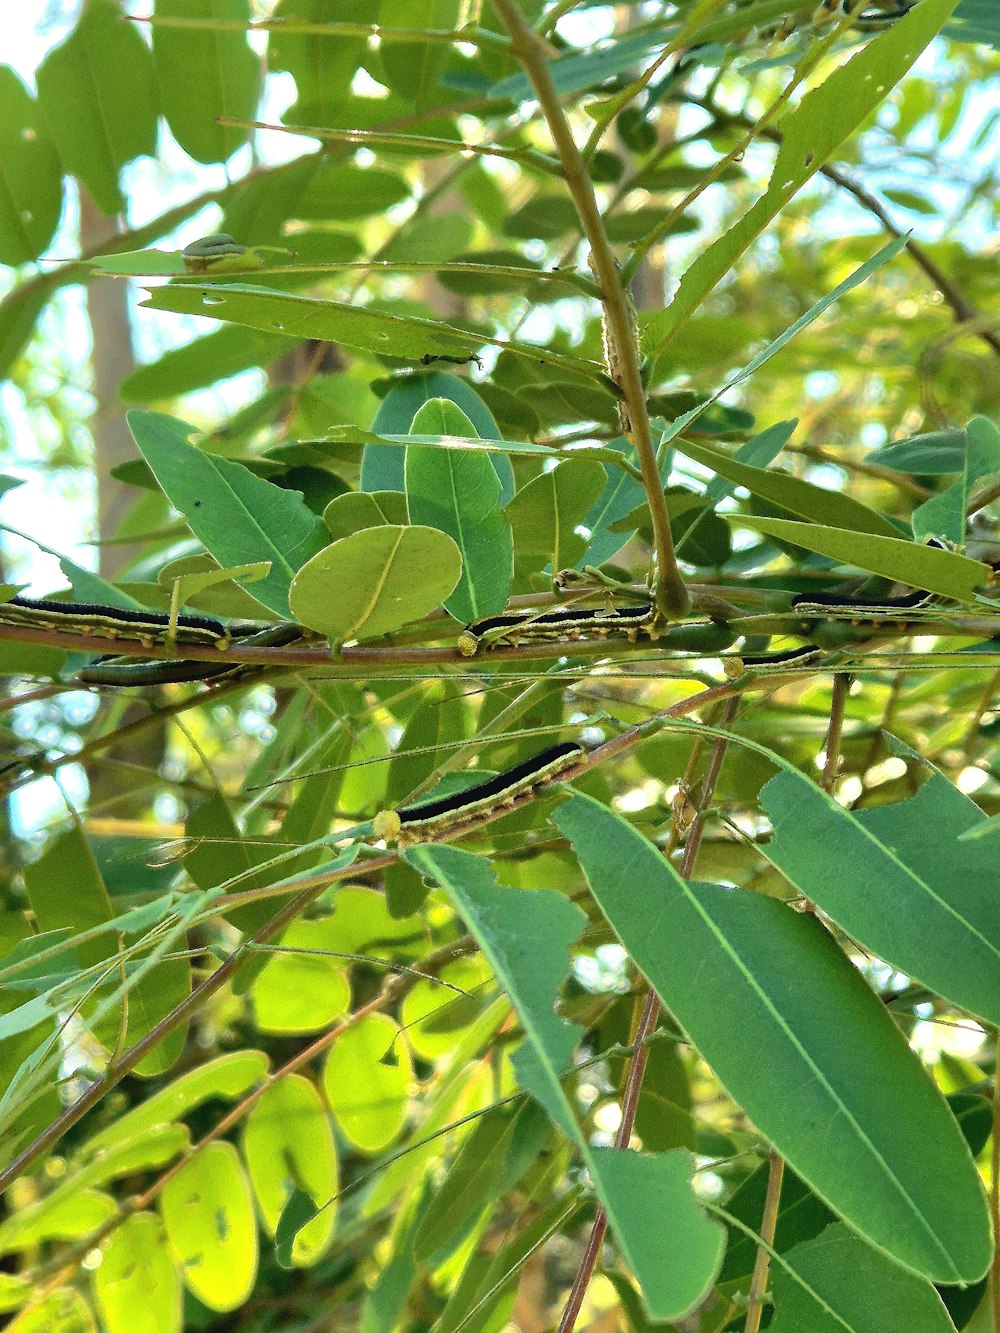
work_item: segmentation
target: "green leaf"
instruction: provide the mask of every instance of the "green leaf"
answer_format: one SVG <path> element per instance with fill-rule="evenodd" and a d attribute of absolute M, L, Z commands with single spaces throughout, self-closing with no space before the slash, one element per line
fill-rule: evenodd
<path fill-rule="evenodd" d="M 193 428 L 164 414 L 132 410 L 126 418 L 139 449 L 171 503 L 183 514 L 193 532 L 222 567 L 270 560 L 271 570 L 267 577 L 249 589 L 256 600 L 286 619 L 289 614 L 289 589 L 297 569 L 324 547 L 325 530 L 320 520 L 309 511 L 299 495 L 257 477 L 240 464 L 207 454 L 188 443 Z"/>
<path fill-rule="evenodd" d="M 254 1288 L 258 1261 L 257 1229 L 250 1186 L 233 1144 L 214 1141 L 199 1151 L 167 1182 L 159 1198 L 160 1211 L 172 1251 L 181 1266 L 185 1284 L 203 1305 L 216 1312 L 232 1311 L 244 1303 Z"/>
<path fill-rule="evenodd" d="M 221 1055 L 183 1074 L 166 1087 L 154 1093 L 144 1101 L 97 1132 L 85 1143 L 85 1151 L 89 1156 L 104 1151 L 123 1141 L 129 1142 L 160 1125 L 172 1123 L 211 1098 L 236 1100 L 257 1083 L 267 1071 L 270 1060 L 262 1051 L 245 1050 Z"/>
<path fill-rule="evenodd" d="M 148 49 L 134 24 L 127 22 L 115 0 L 90 0 L 69 38 L 49 53 L 37 72 L 38 98 L 66 173 L 79 176 L 106 216 L 122 211 L 126 205 L 118 183 L 120 169 L 135 157 L 155 152 L 158 107 L 157 86 Z"/>
<path fill-rule="evenodd" d="M 759 798 L 774 827 L 773 836 L 760 850 L 795 886 L 865 948 L 949 1000 L 996 1025 L 1000 1024 L 1000 906 L 993 891 L 996 875 L 995 857 L 983 840 L 961 840 L 961 835 L 985 820 L 980 809 L 934 769 L 915 795 L 904 801 L 856 812 L 849 810 L 791 766 L 768 781 Z"/>
<path fill-rule="evenodd" d="M 406 457 L 406 493 L 410 520 L 447 534 L 457 546 L 462 562 L 460 580 L 443 605 L 457 619 L 464 622 L 497 612 L 506 605 L 513 578 L 513 542 L 510 523 L 500 506 L 500 483 L 490 459 L 484 454 L 429 448 L 408 449 Z M 476 430 L 459 407 L 445 399 L 434 399 L 419 410 L 411 428 L 414 434 L 432 436 L 473 436 Z"/>
<path fill-rule="evenodd" d="M 41 931 L 51 931 L 69 928 L 77 933 L 107 924 L 115 915 L 102 876 L 82 831 L 75 825 L 51 842 L 38 860 L 25 869 L 25 881 L 35 918 Z M 185 958 L 161 961 L 151 972 L 130 987 L 125 1003 L 127 1019 L 126 1044 L 131 1044 L 143 1037 L 178 1003 L 186 997 L 190 988 L 190 965 Z M 187 1030 L 183 1026 L 168 1035 L 137 1065 L 137 1072 L 148 1077 L 167 1071 L 179 1056 Z M 102 933 L 77 946 L 83 968 L 104 965 L 117 956 L 117 940 Z M 95 1036 L 111 1050 L 119 1038 L 120 1013 L 116 1011 L 97 1023 Z M 112 968 L 111 985 L 120 982 L 117 968 Z M 73 884 L 73 893 L 66 893 L 66 884 Z"/>
<path fill-rule="evenodd" d="M 618 1243 L 641 1283 L 650 1313 L 657 1318 L 677 1318 L 696 1306 L 711 1286 L 721 1261 L 724 1239 L 722 1229 L 702 1214 L 689 1187 L 694 1158 L 683 1149 L 656 1156 L 593 1147 L 582 1133 L 561 1082 L 581 1031 L 557 1015 L 553 1007 L 557 990 L 568 967 L 568 950 L 578 937 L 586 919 L 581 909 L 560 895 L 513 889 L 497 884 L 493 868 L 484 859 L 445 845 L 424 845 L 406 850 L 406 860 L 422 873 L 431 875 L 440 883 L 480 945 L 498 980 L 513 1002 L 526 1037 L 512 1059 L 518 1080 L 540 1103 L 581 1152 Z"/>
<path fill-rule="evenodd" d="M 333 1044 L 323 1070 L 323 1085 L 329 1105 L 343 1134 L 361 1151 L 371 1154 L 381 1153 L 398 1137 L 405 1123 L 412 1079 L 410 1055 L 399 1027 L 389 1016 L 372 1012 L 346 1029 Z"/>
<path fill-rule="evenodd" d="M 342 222 L 386 213 L 391 208 L 409 198 L 411 191 L 405 177 L 378 167 L 365 167 L 333 161 L 319 160 L 308 183 L 293 208 L 293 215 L 300 219 L 327 223 L 332 219 Z M 324 41 L 326 46 L 335 47 L 341 39 Z"/>
<path fill-rule="evenodd" d="M 531 562 L 533 568 L 541 568 L 546 561 L 553 572 L 573 566 L 584 556 L 587 542 L 574 530 L 584 523 L 586 516 L 603 492 L 607 479 L 604 467 L 599 463 L 584 459 L 569 459 L 554 468 L 541 474 L 519 490 L 505 511 L 513 529 L 515 549 L 519 558 L 528 554 L 540 558 Z"/>
<path fill-rule="evenodd" d="M 289 1197 L 281 1213 L 274 1233 L 276 1261 L 282 1269 L 292 1269 L 295 1265 L 293 1258 L 293 1250 L 298 1234 L 319 1216 L 319 1210 L 308 1192 L 296 1188 Z"/>
<path fill-rule="evenodd" d="M 923 503 L 912 515 L 912 526 L 915 538 L 920 541 L 926 536 L 940 536 L 957 543 L 963 542 L 965 534 L 968 503 L 974 485 L 984 477 L 1000 473 L 1000 430 L 984 417 L 978 417 L 969 422 L 965 432 L 968 442 L 964 457 L 962 474 L 952 485 Z"/>
<path fill-rule="evenodd" d="M 476 1123 L 430 1200 L 421 1217 L 413 1243 L 413 1253 L 418 1262 L 425 1262 L 447 1247 L 453 1248 L 484 1209 L 505 1196 L 541 1151 L 549 1135 L 548 1121 L 536 1103 L 525 1099 L 517 1104 L 490 1108 Z"/>
<path fill-rule="evenodd" d="M 147 403 L 188 393 L 249 369 L 263 366 L 289 351 L 293 343 L 285 335 L 252 331 L 237 327 L 227 327 L 165 352 L 156 360 L 135 370 L 123 380 L 119 388 L 119 396 L 127 402 Z"/>
<path fill-rule="evenodd" d="M 773 1265 L 774 1317 L 768 1328 L 775 1333 L 882 1333 L 889 1328 L 906 1329 L 908 1333 L 954 1333 L 954 1325 L 932 1284 L 907 1272 L 838 1224 L 832 1224 L 819 1235 L 792 1248 L 783 1257 L 783 1263 Z"/>
<path fill-rule="evenodd" d="M 181 1280 L 174 1262 L 169 1253 L 162 1221 L 154 1213 L 142 1212 L 127 1218 L 112 1234 L 103 1250 L 100 1264 L 95 1271 L 93 1281 L 95 1301 L 107 1333 L 180 1333 L 183 1326 Z"/>
<path fill-rule="evenodd" d="M 989 566 L 956 553 L 906 541 L 852 531 L 743 513 L 738 515 L 723 514 L 726 520 L 737 526 L 744 526 L 798 545 L 842 563 L 960 601 L 972 601 L 976 590 L 989 582 L 991 572 Z"/>
<path fill-rule="evenodd" d="M 46 305 L 54 286 L 52 278 L 46 279 L 33 279 L 10 291 L 0 303 L 0 377 L 9 378 L 13 367 L 34 333 L 39 315 Z"/>
<path fill-rule="evenodd" d="M 433 100 L 438 93 L 440 80 L 448 58 L 448 47 L 441 42 L 429 41 L 394 41 L 382 44 L 382 64 L 389 87 L 411 100 L 420 108 Z M 453 30 L 458 26 L 462 7 L 461 0 L 382 0 L 379 16 L 380 23 L 388 28 L 429 28 L 446 31 Z"/>
<path fill-rule="evenodd" d="M 942 1098 L 882 1005 L 819 922 L 761 894 L 684 881 L 656 848 L 615 814 L 589 797 L 575 795 L 553 818 L 573 844 L 595 897 L 633 960 L 736 1101 L 792 1167 L 851 1226 L 905 1267 L 945 1283 L 977 1281 L 989 1263 L 990 1247 L 986 1200 L 967 1146 Z"/>
<path fill-rule="evenodd" d="M 82 1296 L 72 1288 L 59 1288 L 29 1309 L 22 1312 L 17 1319 L 17 1333 L 97 1333 L 91 1313 Z"/>
<path fill-rule="evenodd" d="M 461 574 L 461 555 L 451 537 L 430 527 L 385 525 L 361 530 L 326 547 L 304 565 L 291 584 L 290 598 L 294 619 L 338 642 L 351 638 L 373 638 L 388 633 L 435 610 L 454 588 Z"/>
<path fill-rule="evenodd" d="M 400 804 L 433 774 L 442 757 L 468 737 L 468 720 L 464 694 L 459 686 L 447 680 L 429 683 L 426 692 L 406 723 L 389 770 L 387 786 L 387 801 L 393 806 Z"/>
<path fill-rule="evenodd" d="M 676 449 L 738 486 L 801 517 L 839 528 L 899 539 L 899 528 L 874 510 L 845 494 L 818 486 L 787 473 L 748 465 L 719 450 L 678 437 L 674 442 Z"/>
<path fill-rule="evenodd" d="M 940 475 L 964 471 L 968 438 L 965 429 L 948 429 L 911 437 L 882 447 L 868 454 L 864 461 L 899 472 L 922 475 Z"/>
<path fill-rule="evenodd" d="M 496 1329 L 509 1327 L 515 1289 L 521 1268 L 549 1240 L 561 1230 L 566 1229 L 580 1209 L 582 1202 L 580 1185 L 575 1185 L 569 1192 L 549 1203 L 495 1253 L 476 1252 L 469 1260 L 435 1328 L 435 1333 L 495 1333 Z M 386 1324 L 366 1324 L 361 1333 L 383 1333 Z"/>
<path fill-rule="evenodd" d="M 839 146 L 862 124 L 908 70 L 953 11 L 958 0 L 922 0 L 906 16 L 860 50 L 802 98 L 778 123 L 783 138 L 766 192 L 740 221 L 700 254 L 682 278 L 673 302 L 646 326 L 643 348 L 653 355 L 661 350 L 722 278 L 733 269 L 742 254 L 804 184 L 821 168 Z"/>
<path fill-rule="evenodd" d="M 248 45 L 246 33 L 235 29 L 153 26 L 153 57 L 162 94 L 164 117 L 181 147 L 195 160 L 205 163 L 224 162 L 247 140 L 250 130 L 217 124 L 218 117 L 253 120 L 260 84 L 260 60 Z M 249 0 L 156 0 L 156 17 L 228 20 L 248 24 L 251 18 Z"/>
<path fill-rule="evenodd" d="M 501 433 L 492 413 L 468 381 L 447 372 L 436 372 L 408 375 L 396 382 L 382 401 L 372 425 L 373 433 L 404 436 L 410 433 L 413 420 L 425 403 L 437 398 L 454 402 L 472 423 L 475 433 L 485 439 L 498 439 Z M 364 448 L 361 475 L 362 490 L 371 492 L 381 490 L 405 491 L 405 456 L 401 449 L 377 443 L 367 443 Z M 503 502 L 507 502 L 514 493 L 513 471 L 507 457 L 493 455 L 493 464 L 501 481 Z"/>
<path fill-rule="evenodd" d="M 8 1217 L 0 1226 L 0 1254 L 34 1249 L 42 1243 L 54 1240 L 77 1240 L 91 1235 L 108 1221 L 117 1211 L 114 1200 L 106 1193 L 88 1189 L 82 1189 L 63 1196 L 54 1206 L 26 1208 Z"/>
<path fill-rule="evenodd" d="M 306 1191 L 313 1209 L 320 1209 L 314 1221 L 297 1229 L 289 1255 L 293 1267 L 307 1267 L 318 1262 L 330 1244 L 335 1226 L 338 1183 L 337 1161 L 330 1121 L 312 1081 L 296 1074 L 279 1080 L 266 1090 L 249 1115 L 243 1134 L 243 1152 L 258 1205 L 267 1231 L 276 1237 L 279 1225 L 289 1226 L 285 1213 L 296 1191 Z"/>
<path fill-rule="evenodd" d="M 304 33 L 286 32 L 277 27 L 269 33 L 268 64 L 270 70 L 285 69 L 293 75 L 298 93 L 298 103 L 284 118 L 306 119 L 296 111 L 299 106 L 308 106 L 310 116 L 317 116 L 316 123 L 327 125 L 337 123 L 335 113 L 348 95 L 351 80 L 366 52 L 366 39 L 362 36 L 349 36 L 339 32 L 335 38 L 321 32 Z M 317 25 L 329 21 L 331 14 L 329 0 L 280 0 L 273 15 L 292 27 L 295 20 Z M 378 21 L 380 0 L 351 0 L 350 20 L 360 23 L 374 23 Z M 350 207 L 349 200 L 343 200 L 341 206 Z"/>
<path fill-rule="evenodd" d="M 346 1013 L 350 1005 L 351 991 L 348 969 L 343 960 L 321 955 L 325 944 L 324 922 L 303 920 L 293 923 L 284 933 L 276 949 L 289 951 L 271 954 L 253 984 L 251 992 L 258 1027 L 261 1031 L 279 1033 L 307 1033 L 329 1026 L 334 1019 Z"/>
<path fill-rule="evenodd" d="M 602 368 L 595 362 L 521 342 L 504 342 L 430 319 L 385 313 L 366 307 L 239 284 L 196 285 L 189 283 L 158 287 L 142 304 L 149 308 L 210 317 L 299 338 L 316 338 L 383 355 L 418 361 L 426 355 L 460 356 L 480 351 L 487 344 L 497 345 L 516 355 L 590 379 L 598 377 Z"/>
<path fill-rule="evenodd" d="M 59 222 L 63 198 L 61 165 L 51 137 L 35 102 L 12 69 L 0 65 L 0 231 L 0 263 L 13 266 L 34 260 L 46 250 Z"/>
<path fill-rule="evenodd" d="M 405 526 L 408 518 L 405 497 L 402 493 L 394 490 L 372 492 L 348 492 L 331 500 L 324 510 L 323 521 L 334 540 L 340 540 L 364 529 L 384 525 Z"/>

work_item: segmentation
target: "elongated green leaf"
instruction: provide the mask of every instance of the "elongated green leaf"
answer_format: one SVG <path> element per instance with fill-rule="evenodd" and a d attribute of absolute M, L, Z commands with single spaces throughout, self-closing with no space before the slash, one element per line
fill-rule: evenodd
<path fill-rule="evenodd" d="M 524 1098 L 520 1103 L 492 1108 L 478 1121 L 424 1210 L 413 1243 L 414 1257 L 421 1262 L 448 1247 L 453 1248 L 470 1224 L 494 1201 L 504 1197 L 543 1148 L 550 1133 L 547 1119 L 536 1103 Z"/>
<path fill-rule="evenodd" d="M 399 1136 L 405 1121 L 412 1074 L 410 1055 L 400 1029 L 389 1016 L 373 1012 L 351 1026 L 334 1043 L 323 1070 L 323 1084 L 329 1105 L 342 1131 L 355 1146 L 367 1153 L 380 1153 Z"/>
<path fill-rule="evenodd" d="M 233 327 L 226 327 L 179 347 L 168 350 L 155 361 L 140 367 L 123 380 L 119 388 L 120 397 L 127 402 L 146 403 L 187 393 L 248 369 L 264 365 L 288 351 L 292 344 L 287 336 Z"/>
<path fill-rule="evenodd" d="M 853 813 L 796 770 L 785 768 L 762 789 L 761 802 L 774 826 L 774 837 L 762 845 L 763 854 L 810 899 L 867 949 L 944 997 L 995 1025 L 1000 1024 L 1000 904 L 995 893 L 996 863 L 988 842 L 961 839 L 962 834 L 984 822 L 981 810 L 935 770 L 909 800 Z"/>
<path fill-rule="evenodd" d="M 338 641 L 355 637 L 372 638 L 392 631 L 429 613 L 444 601 L 457 583 L 461 572 L 461 554 L 452 538 L 433 527 L 385 525 L 362 530 L 331 544 L 307 562 L 292 581 L 290 599 L 295 620 Z"/>
<path fill-rule="evenodd" d="M 897 471 L 910 474 L 941 475 L 963 471 L 968 438 L 964 429 L 949 429 L 916 436 L 884 446 L 868 454 L 865 461 Z"/>
<path fill-rule="evenodd" d="M 670 306 L 646 325 L 643 348 L 652 355 L 660 351 L 702 301 L 793 196 L 866 119 L 908 69 L 950 16 L 958 0 L 923 0 L 908 15 L 863 48 L 812 91 L 778 123 L 783 136 L 767 191 L 741 220 L 702 253 L 682 277 L 680 287 Z"/>
<path fill-rule="evenodd" d="M 286 1206 L 296 1189 L 306 1190 L 315 1208 L 321 1209 L 315 1219 L 298 1230 L 291 1251 L 292 1266 L 309 1267 L 321 1258 L 332 1238 L 336 1219 L 335 1198 L 338 1186 L 337 1161 L 330 1121 L 313 1084 L 307 1079 L 296 1075 L 285 1077 L 268 1088 L 249 1115 L 243 1135 L 243 1150 L 256 1198 L 268 1232 L 274 1236 Z"/>
<path fill-rule="evenodd" d="M 746 514 L 734 515 L 724 514 L 728 521 L 801 546 L 837 561 L 960 601 L 973 601 L 975 590 L 989 583 L 991 571 L 989 566 L 956 553 L 906 541 L 836 528 Z"/>
<path fill-rule="evenodd" d="M 37 1206 L 32 1209 L 25 1209 L 7 1218 L 0 1226 L 0 1254 L 32 1249 L 44 1242 L 52 1240 L 74 1240 L 90 1235 L 107 1222 L 116 1211 L 114 1200 L 108 1194 L 90 1189 L 83 1189 L 66 1194 L 52 1207 Z"/>
<path fill-rule="evenodd" d="M 159 1197 L 160 1211 L 172 1251 L 181 1266 L 185 1284 L 208 1309 L 223 1312 L 240 1307 L 252 1291 L 257 1271 L 257 1229 L 250 1186 L 234 1146 L 227 1142 L 213 1142 L 196 1154 L 167 1183 Z"/>
<path fill-rule="evenodd" d="M 555 468 L 541 474 L 519 490 L 505 511 L 514 531 L 514 544 L 518 557 L 532 555 L 539 558 L 530 563 L 540 569 L 545 562 L 554 571 L 573 566 L 583 557 L 587 542 L 576 531 L 603 492 L 606 482 L 605 470 L 600 463 L 581 458 L 567 460 Z"/>
<path fill-rule="evenodd" d="M 561 1082 L 581 1031 L 554 1013 L 555 994 L 568 967 L 568 948 L 578 938 L 586 917 L 578 907 L 559 895 L 513 889 L 497 884 L 493 868 L 482 858 L 443 845 L 424 845 L 407 850 L 405 858 L 421 872 L 438 880 L 476 938 L 499 981 L 514 1004 L 527 1038 L 512 1058 L 519 1082 L 534 1096 L 581 1152 L 620 1247 L 640 1282 L 651 1314 L 658 1318 L 677 1318 L 697 1304 L 711 1285 L 722 1258 L 723 1236 L 719 1227 L 704 1216 L 690 1192 L 692 1155 L 681 1148 L 658 1156 L 593 1148 L 580 1130 Z"/>
<path fill-rule="evenodd" d="M 932 1284 L 902 1269 L 840 1225 L 834 1224 L 812 1239 L 803 1242 L 784 1254 L 783 1263 L 772 1266 L 775 1314 L 770 1326 L 774 1333 L 882 1333 L 891 1328 L 906 1329 L 908 1333 L 954 1333 L 954 1325 Z"/>
<path fill-rule="evenodd" d="M 982 478 L 1000 472 L 1000 431 L 986 417 L 976 417 L 966 427 L 967 448 L 964 452 L 962 473 L 951 486 L 923 503 L 913 514 L 912 525 L 915 538 L 920 540 L 927 536 L 940 536 L 957 543 L 964 539 L 969 498 L 974 485 Z"/>
<path fill-rule="evenodd" d="M 499 439 L 501 432 L 492 414 L 477 392 L 466 380 L 446 372 L 436 371 L 430 373 L 409 375 L 393 386 L 382 402 L 372 424 L 373 434 L 403 436 L 410 433 L 413 420 L 424 404 L 434 399 L 446 399 L 456 404 L 473 424 L 472 434 L 491 440 Z M 361 485 L 364 491 L 405 490 L 405 456 L 400 449 L 376 443 L 366 443 L 362 460 Z M 502 455 L 491 455 L 502 486 L 503 502 L 507 502 L 514 493 L 513 472 L 508 459 Z"/>
<path fill-rule="evenodd" d="M 179 1333 L 182 1328 L 182 1285 L 176 1266 L 168 1250 L 163 1224 L 154 1213 L 137 1213 L 127 1219 L 112 1235 L 102 1254 L 101 1262 L 94 1275 L 94 1292 L 96 1303 L 108 1333 Z"/>
<path fill-rule="evenodd" d="M 25 870 L 25 879 L 36 920 L 43 931 L 69 928 L 76 933 L 107 924 L 115 915 L 97 863 L 81 830 L 75 826 L 51 843 L 41 858 Z M 152 972 L 129 989 L 126 1004 L 128 1044 L 137 1041 L 187 995 L 190 987 L 190 967 L 185 959 L 171 959 L 160 962 Z M 167 1071 L 180 1054 L 186 1029 L 182 1027 L 168 1035 L 137 1067 L 139 1073 L 149 1076 Z M 102 933 L 77 946 L 82 966 L 93 967 L 108 963 L 117 954 L 117 940 Z M 116 1011 L 97 1024 L 96 1036 L 111 1049 L 118 1041 L 121 1015 Z M 116 984 L 120 979 L 113 967 L 110 979 Z M 74 892 L 67 894 L 66 885 L 72 883 Z"/>
<path fill-rule="evenodd" d="M 675 441 L 676 449 L 737 485 L 803 518 L 839 528 L 897 539 L 902 535 L 898 528 L 876 511 L 843 493 L 826 489 L 786 473 L 748 465 L 716 449 L 678 437 Z"/>
<path fill-rule="evenodd" d="M 71 35 L 47 56 L 37 75 L 39 101 L 66 172 L 79 176 L 101 209 L 110 216 L 125 208 L 117 177 L 122 167 L 136 156 L 155 152 L 158 105 L 157 88 L 148 48 L 134 25 L 125 21 L 120 7 L 112 0 L 90 0 Z"/>
<path fill-rule="evenodd" d="M 62 208 L 62 180 L 61 165 L 51 137 L 34 101 L 12 69 L 0 65 L 0 263 L 13 266 L 34 260 L 45 251 L 56 229 Z"/>
<path fill-rule="evenodd" d="M 17 1333 L 96 1333 L 96 1326 L 89 1308 L 80 1293 L 71 1288 L 60 1288 L 21 1314 L 17 1320 Z"/>
<path fill-rule="evenodd" d="M 128 414 L 128 424 L 142 454 L 171 503 L 184 515 L 191 529 L 222 567 L 268 561 L 272 565 L 268 576 L 247 589 L 258 601 L 284 618 L 289 615 L 288 592 L 297 569 L 324 547 L 326 534 L 321 520 L 309 511 L 299 495 L 257 477 L 242 465 L 207 454 L 188 443 L 193 428 L 164 414 L 133 411 Z"/>
<path fill-rule="evenodd" d="M 159 287 L 142 303 L 149 308 L 201 315 L 300 338 L 318 338 L 373 352 L 418 361 L 425 356 L 454 356 L 478 352 L 486 344 L 501 346 L 511 353 L 588 378 L 596 378 L 602 371 L 597 363 L 522 342 L 504 342 L 429 319 L 383 313 L 366 307 L 279 292 L 242 284 L 193 285 L 185 283 Z"/>
<path fill-rule="evenodd" d="M 508 1326 L 515 1287 L 523 1264 L 548 1240 L 571 1221 L 583 1202 L 581 1189 L 576 1185 L 569 1193 L 551 1202 L 510 1241 L 494 1254 L 476 1253 L 470 1259 L 436 1326 L 435 1333 L 491 1333 L 494 1329 Z M 367 1325 L 362 1333 L 381 1333 L 382 1326 Z"/>
<path fill-rule="evenodd" d="M 252 1087 L 267 1071 L 269 1060 L 263 1052 L 248 1050 L 221 1055 L 199 1067 L 189 1071 L 104 1128 L 87 1140 L 85 1150 L 88 1156 L 108 1150 L 113 1145 L 130 1141 L 161 1125 L 175 1121 L 211 1098 L 236 1099 Z"/>
<path fill-rule="evenodd" d="M 438 84 L 448 58 L 448 48 L 440 42 L 393 42 L 386 44 L 382 52 L 382 62 L 388 84 L 395 91 L 412 100 L 420 107 L 427 103 L 438 90 Z M 462 0 L 382 0 L 379 19 L 388 28 L 429 28 L 447 31 L 458 26 Z"/>
<path fill-rule="evenodd" d="M 187 29 L 155 25 L 153 29 L 153 56 L 162 93 L 164 115 L 177 141 L 197 162 L 225 162 L 247 139 L 249 130 L 217 123 L 217 117 L 252 120 L 259 90 L 260 62 L 247 43 L 246 34 L 238 30 L 218 28 Z M 248 23 L 251 17 L 249 0 L 156 0 L 156 17 L 229 20 Z"/>
<path fill-rule="evenodd" d="M 406 496 L 411 521 L 446 534 L 455 542 L 463 560 L 459 582 L 444 604 L 448 612 L 462 622 L 500 611 L 506 604 L 513 579 L 513 542 L 510 522 L 500 507 L 500 483 L 490 459 L 484 454 L 422 448 L 406 452 Z M 414 434 L 475 435 L 472 423 L 456 405 L 444 399 L 434 399 L 419 410 L 412 424 Z"/>
<path fill-rule="evenodd" d="M 619 817 L 592 799 L 576 794 L 553 819 L 571 840 L 599 904 L 636 963 L 734 1098 L 793 1168 L 855 1229 L 902 1265 L 932 1279 L 956 1283 L 976 1281 L 989 1262 L 990 1245 L 985 1196 L 967 1147 L 941 1096 L 876 997 L 818 922 L 769 897 L 683 881 L 658 850 Z M 738 1023 L 721 1020 L 735 1012 Z"/>

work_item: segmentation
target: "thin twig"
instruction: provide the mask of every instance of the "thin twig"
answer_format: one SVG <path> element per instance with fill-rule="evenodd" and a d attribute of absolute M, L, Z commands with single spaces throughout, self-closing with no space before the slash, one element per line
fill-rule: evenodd
<path fill-rule="evenodd" d="M 825 753 L 824 769 L 821 784 L 824 790 L 832 794 L 835 786 L 839 766 L 842 734 L 847 700 L 852 682 L 849 674 L 838 674 L 833 677 L 831 704 L 827 735 L 824 749 Z"/>
<path fill-rule="evenodd" d="M 615 1138 L 615 1149 L 625 1150 L 630 1142 L 648 1057 L 646 1038 L 654 1031 L 661 1007 L 658 995 L 650 988 L 638 1024 L 629 1041 L 638 1048 L 630 1063 L 622 1098 L 621 1119 Z M 556 1333 L 572 1333 L 596 1266 L 607 1225 L 606 1211 L 601 1206 L 596 1216 Z M 726 737 L 720 736 L 714 744 L 695 816 L 688 833 L 680 873 L 686 880 L 693 874 L 707 814 L 721 770 L 728 742 Z M 739 696 L 727 699 L 721 722 L 722 728 L 728 728 L 739 709 Z"/>
<path fill-rule="evenodd" d="M 773 1245 L 780 1204 L 780 1197 L 784 1168 L 784 1159 L 772 1148 L 769 1155 L 769 1174 L 760 1234 L 761 1244 L 758 1248 L 749 1292 L 744 1333 L 758 1333 L 763 1310 L 770 1264 L 770 1250 Z"/>
<path fill-rule="evenodd" d="M 658 471 L 640 366 L 634 316 L 609 242 L 591 178 L 564 111 L 550 73 L 546 45 L 525 20 L 514 0 L 494 0 L 495 7 L 512 39 L 513 48 L 533 86 L 563 168 L 564 175 L 590 248 L 590 262 L 600 287 L 609 347 L 609 372 L 620 390 L 639 461 L 652 522 L 656 560 L 656 602 L 666 619 L 681 618 L 691 604 L 677 565 L 663 486 Z"/>

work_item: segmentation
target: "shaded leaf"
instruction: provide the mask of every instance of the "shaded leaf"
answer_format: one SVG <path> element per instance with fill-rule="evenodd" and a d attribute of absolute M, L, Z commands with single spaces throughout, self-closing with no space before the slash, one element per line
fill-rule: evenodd
<path fill-rule="evenodd" d="M 37 72 L 38 99 L 66 172 L 80 177 L 102 211 L 109 216 L 124 210 L 125 202 L 118 183 L 120 169 L 135 157 L 155 152 L 158 107 L 157 87 L 149 51 L 136 26 L 126 22 L 115 0 L 91 0 L 68 38 L 49 53 Z"/>
<path fill-rule="evenodd" d="M 248 45 L 246 33 L 236 29 L 153 26 L 153 56 L 162 93 L 163 113 L 174 136 L 183 149 L 196 160 L 204 163 L 225 162 L 247 139 L 250 130 L 217 124 L 217 117 L 252 120 L 259 90 L 260 61 Z M 228 20 L 249 24 L 251 17 L 249 0 L 156 0 L 156 17 Z"/>
<path fill-rule="evenodd" d="M 0 263 L 14 266 L 34 260 L 46 250 L 59 222 L 63 197 L 61 165 L 51 137 L 35 102 L 12 69 L 0 65 L 0 224 Z"/>
<path fill-rule="evenodd" d="M 941 1096 L 881 1004 L 820 924 L 763 895 L 684 881 L 654 846 L 616 815 L 589 797 L 576 795 L 558 810 L 553 821 L 571 839 L 596 899 L 635 962 L 725 1086 L 782 1156 L 849 1224 L 907 1268 L 948 1283 L 976 1281 L 989 1261 L 989 1230 L 984 1193 L 967 1148 Z M 739 1024 L 719 1021 L 735 1011 Z"/>

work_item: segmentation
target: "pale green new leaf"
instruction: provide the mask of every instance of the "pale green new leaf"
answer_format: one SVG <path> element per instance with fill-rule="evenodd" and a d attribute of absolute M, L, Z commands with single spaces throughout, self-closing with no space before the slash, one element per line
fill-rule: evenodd
<path fill-rule="evenodd" d="M 183 1326 L 182 1311 L 183 1300 L 181 1279 L 175 1263 L 168 1250 L 163 1224 L 155 1214 L 143 1212 L 129 1217 L 112 1234 L 102 1253 L 100 1265 L 95 1269 L 93 1281 L 95 1301 L 107 1333 L 179 1333 Z"/>
<path fill-rule="evenodd" d="M 292 1266 L 305 1268 L 319 1261 L 332 1239 L 336 1218 L 335 1198 L 338 1190 L 338 1170 L 334 1141 L 328 1115 L 311 1080 L 293 1074 L 272 1084 L 252 1109 L 243 1133 L 243 1152 L 258 1205 L 268 1232 L 274 1236 L 287 1204 L 297 1188 L 306 1190 L 314 1206 L 320 1210 L 315 1219 L 297 1231 L 291 1253 Z"/>
<path fill-rule="evenodd" d="M 239 1308 L 252 1292 L 257 1273 L 258 1251 L 257 1227 L 249 1182 L 234 1145 L 220 1141 L 209 1143 L 168 1180 L 159 1198 L 160 1211 L 172 1253 L 181 1266 L 185 1283 L 195 1296 L 212 1311 L 223 1312 Z"/>

